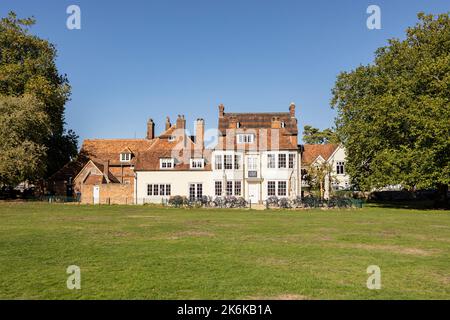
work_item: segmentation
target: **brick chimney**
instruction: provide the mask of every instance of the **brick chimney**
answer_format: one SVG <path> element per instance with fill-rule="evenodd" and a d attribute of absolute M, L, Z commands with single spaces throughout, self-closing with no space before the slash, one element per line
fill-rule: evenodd
<path fill-rule="evenodd" d="M 196 131 L 195 129 L 196 137 L 196 147 L 200 149 L 203 149 L 204 147 L 204 120 L 200 118 L 196 120 Z"/>
<path fill-rule="evenodd" d="M 294 102 L 291 102 L 289 109 L 290 114 L 291 118 L 295 118 L 295 109 L 296 107 Z"/>
<path fill-rule="evenodd" d="M 276 129 L 280 129 L 281 127 L 281 122 L 279 118 L 280 117 L 273 117 L 272 120 L 271 124 L 271 128 Z"/>
<path fill-rule="evenodd" d="M 233 116 L 233 118 L 232 116 L 229 120 L 229 128 L 234 129 L 236 129 L 238 126 L 238 120 L 237 118 Z"/>
<path fill-rule="evenodd" d="M 165 127 L 166 132 L 171 126 L 171 124 L 169 116 L 167 116 L 166 118 Z"/>
<path fill-rule="evenodd" d="M 155 135 L 155 125 L 152 119 L 149 119 L 147 123 L 147 139 L 150 140 L 154 139 Z"/>
<path fill-rule="evenodd" d="M 225 108 L 223 104 L 221 104 L 218 106 L 219 110 L 219 117 L 223 117 L 224 116 L 224 112 Z"/>
<path fill-rule="evenodd" d="M 176 128 L 179 129 L 185 129 L 186 127 L 186 121 L 184 115 L 178 115 L 178 117 L 176 121 Z"/>

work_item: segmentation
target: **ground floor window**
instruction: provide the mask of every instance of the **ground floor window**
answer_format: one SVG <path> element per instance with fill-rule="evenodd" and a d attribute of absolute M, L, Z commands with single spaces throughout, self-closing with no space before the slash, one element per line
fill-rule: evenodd
<path fill-rule="evenodd" d="M 225 192 L 226 196 L 242 196 L 242 182 L 240 181 L 227 181 L 225 187 L 226 185 Z M 222 196 L 222 181 L 215 181 L 215 196 Z"/>
<path fill-rule="evenodd" d="M 234 190 L 234 195 L 237 196 L 241 196 L 241 181 L 235 181 Z"/>
<path fill-rule="evenodd" d="M 279 196 L 284 197 L 282 196 L 287 196 L 287 182 L 285 181 L 268 181 L 267 188 L 267 194 L 269 197 L 272 196 Z"/>
<path fill-rule="evenodd" d="M 203 191 L 202 184 L 200 183 L 191 183 L 193 184 L 189 184 L 189 198 L 191 201 L 199 199 L 203 197 Z"/>
<path fill-rule="evenodd" d="M 268 196 L 275 196 L 276 194 L 276 186 L 275 181 L 269 181 L 268 184 L 268 190 L 267 192 Z"/>
<path fill-rule="evenodd" d="M 286 196 L 287 194 L 287 185 L 286 181 L 278 181 L 278 196 Z"/>
<path fill-rule="evenodd" d="M 228 196 L 232 196 L 233 194 L 233 182 L 231 181 L 227 181 L 226 188 L 226 195 Z"/>
<path fill-rule="evenodd" d="M 222 194 L 222 181 L 215 181 L 215 196 L 221 196 Z"/>
<path fill-rule="evenodd" d="M 170 196 L 171 194 L 171 185 L 169 184 L 148 184 L 147 187 L 147 195 L 150 196 Z"/>

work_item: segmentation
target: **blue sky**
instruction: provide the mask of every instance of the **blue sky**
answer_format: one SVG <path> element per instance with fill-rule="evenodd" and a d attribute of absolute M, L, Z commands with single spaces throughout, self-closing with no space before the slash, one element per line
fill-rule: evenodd
<path fill-rule="evenodd" d="M 217 127 L 217 106 L 223 102 L 226 111 L 243 112 L 286 111 L 291 101 L 296 103 L 300 130 L 306 123 L 323 129 L 333 125 L 335 113 L 330 107 L 331 90 L 338 73 L 372 61 L 374 51 L 390 38 L 403 38 L 406 27 L 416 23 L 419 10 L 434 14 L 450 11 L 450 2 L 441 0 L 411 0 L 367 1 L 363 0 L 269 1 L 263 0 L 219 1 L 213 0 L 167 1 L 127 1 L 1 0 L 0 15 L 4 17 L 10 9 L 16 11 L 20 17 L 33 16 L 38 20 L 32 32 L 56 44 L 59 56 L 57 62 L 60 73 L 66 73 L 72 86 L 72 97 L 67 106 L 66 117 L 67 126 L 80 134 L 80 142 L 86 138 L 132 138 L 145 136 L 146 121 L 150 116 L 157 124 L 157 133 L 162 130 L 167 114 L 174 121 L 178 114 L 185 114 L 191 131 L 195 119 L 201 117 L 205 119 L 207 127 Z M 67 30 L 66 25 L 66 8 L 73 3 L 81 7 L 82 30 Z M 382 30 L 370 30 L 366 28 L 367 8 L 372 3 L 381 7 Z"/>

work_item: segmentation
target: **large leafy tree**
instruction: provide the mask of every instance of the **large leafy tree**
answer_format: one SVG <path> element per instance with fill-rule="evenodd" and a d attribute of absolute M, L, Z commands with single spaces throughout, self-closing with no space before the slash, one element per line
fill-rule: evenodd
<path fill-rule="evenodd" d="M 339 142 L 338 138 L 336 134 L 333 130 L 328 128 L 321 131 L 320 129 L 313 127 L 309 125 L 305 125 L 304 127 L 303 136 L 303 142 L 307 144 L 318 144 L 333 143 L 337 143 Z"/>
<path fill-rule="evenodd" d="M 71 159 L 77 152 L 77 137 L 73 131 L 66 132 L 64 117 L 65 105 L 70 96 L 70 88 L 66 76 L 59 74 L 55 64 L 56 52 L 54 45 L 29 33 L 29 28 L 36 23 L 33 18 L 19 19 L 12 11 L 8 16 L 0 20 L 0 95 L 4 96 L 21 97 L 28 95 L 33 96 L 37 104 L 41 106 L 41 111 L 45 114 L 49 130 L 39 140 L 38 144 L 46 147 L 39 152 L 46 152 L 40 158 L 45 158 L 33 175 L 29 172 L 29 178 L 35 178 L 49 176 Z M 1 128 L 10 131 L 18 127 L 13 125 L 9 127 Z M 30 105 L 28 115 L 35 111 L 34 106 Z M 33 126 L 29 126 L 26 130 L 33 130 Z M 10 121 L 18 121 L 15 116 Z M 24 125 L 31 125 L 28 121 Z M 7 146 L 2 143 L 2 148 Z M 0 153 L 5 151 L 1 148 Z M 11 106 L 15 104 L 4 104 Z"/>
<path fill-rule="evenodd" d="M 419 22 L 406 30 L 406 40 L 393 39 L 389 41 L 388 45 L 377 50 L 374 63 L 366 66 L 361 66 L 350 72 L 344 72 L 339 75 L 333 90 L 332 104 L 337 110 L 338 114 L 336 122 L 337 132 L 341 140 L 347 149 L 347 171 L 358 185 L 364 189 L 369 189 L 394 184 L 400 184 L 408 189 L 425 188 L 437 188 L 446 196 L 450 179 L 450 19 L 448 13 L 436 16 L 419 13 Z"/>
<path fill-rule="evenodd" d="M 5 185 L 9 185 L 14 186 L 21 182 L 34 179 L 42 176 L 45 172 L 46 153 L 45 138 L 50 131 L 48 117 L 41 102 L 31 95 L 26 95 L 22 97 L 0 96 L 0 182 Z"/>

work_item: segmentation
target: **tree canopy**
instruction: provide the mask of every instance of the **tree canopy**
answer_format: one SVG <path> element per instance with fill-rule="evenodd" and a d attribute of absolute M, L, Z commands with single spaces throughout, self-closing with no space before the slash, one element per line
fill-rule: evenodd
<path fill-rule="evenodd" d="M 338 138 L 336 134 L 333 130 L 328 128 L 321 131 L 317 128 L 313 127 L 309 125 L 305 125 L 304 127 L 303 136 L 303 142 L 307 144 L 318 144 L 333 143 L 337 143 L 339 142 Z"/>
<path fill-rule="evenodd" d="M 342 72 L 338 77 L 333 91 L 332 106 L 337 109 L 338 115 L 336 121 L 337 134 L 347 149 L 346 169 L 357 185 L 366 190 L 387 185 L 400 184 L 409 189 L 422 188 L 441 188 L 447 189 L 450 182 L 450 19 L 448 13 L 436 16 L 419 13 L 417 25 L 407 29 L 405 40 L 393 39 L 389 40 L 388 45 L 377 50 L 373 64 L 361 66 L 350 72 Z"/>
<path fill-rule="evenodd" d="M 2 107 L 1 121 L 2 127 L 2 137 L 23 136 L 25 141 L 29 141 L 34 147 L 21 148 L 15 143 L 7 143 L 2 141 L 0 154 L 9 154 L 10 164 L 12 168 L 15 161 L 27 162 L 32 154 L 25 154 L 34 150 L 39 156 L 39 166 L 33 166 L 26 170 L 27 174 L 18 176 L 32 180 L 51 175 L 77 154 L 77 137 L 73 131 L 66 131 L 64 127 L 65 123 L 64 117 L 65 105 L 70 96 L 70 86 L 66 76 L 59 74 L 55 63 L 56 51 L 54 45 L 29 33 L 29 28 L 35 24 L 34 18 L 19 19 L 12 11 L 8 16 L 0 20 L 0 92 Z M 48 130 L 38 131 L 42 136 L 37 136 L 31 131 L 35 129 L 30 119 L 34 118 L 39 117 L 39 123 L 45 122 L 45 126 Z M 2 180 L 10 174 L 2 171 L 0 175 L 0 183 L 5 184 L 12 181 L 11 179 Z M 19 106 L 19 110 L 6 110 Z M 1 169 L 10 168 L 9 164 Z M 9 121 L 9 127 L 5 121 Z M 21 130 L 20 134 L 15 130 Z M 18 99 L 9 98 L 14 97 Z"/>

